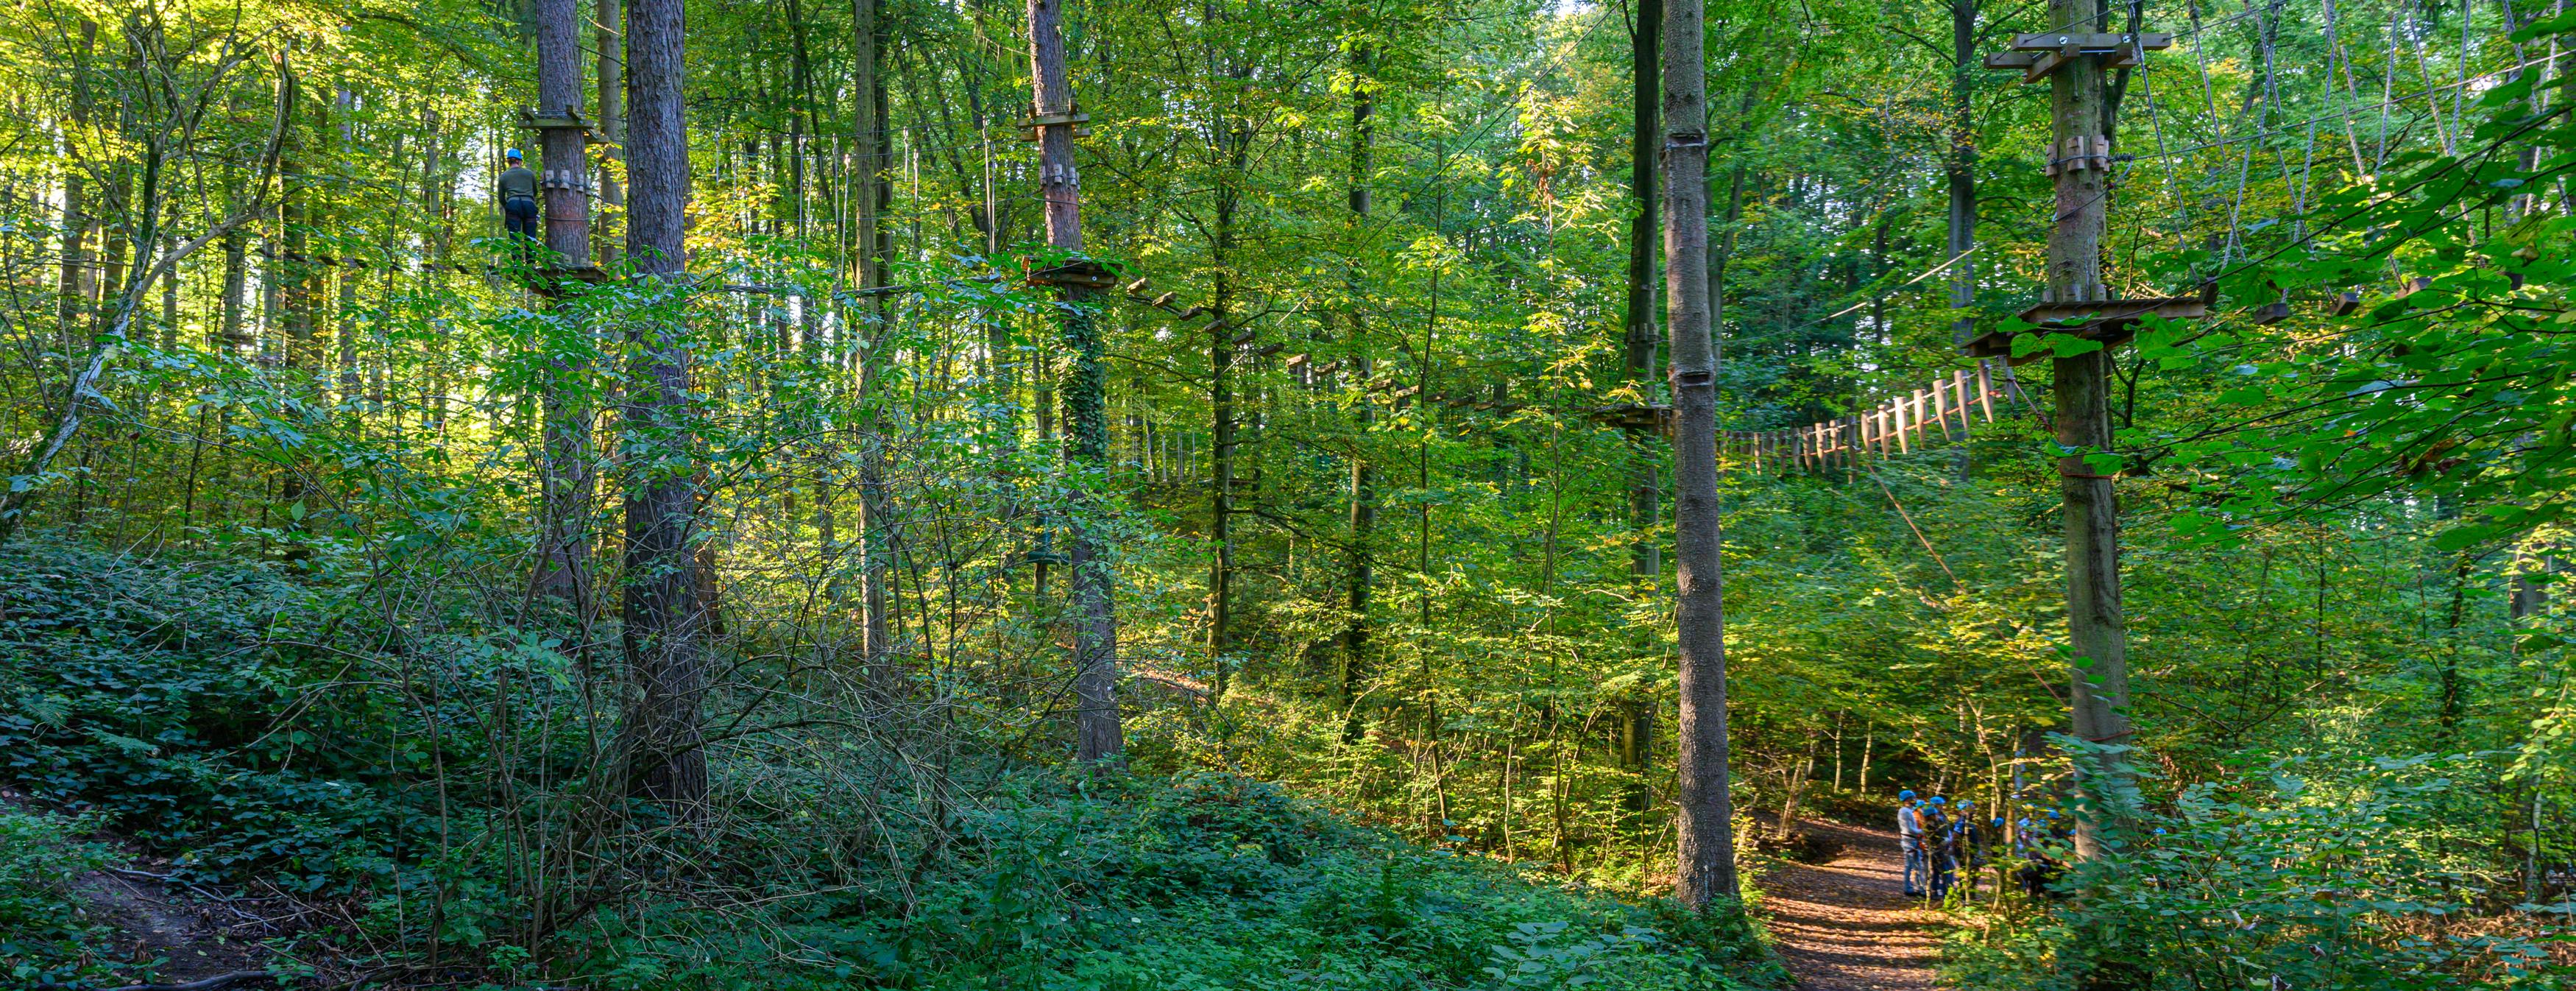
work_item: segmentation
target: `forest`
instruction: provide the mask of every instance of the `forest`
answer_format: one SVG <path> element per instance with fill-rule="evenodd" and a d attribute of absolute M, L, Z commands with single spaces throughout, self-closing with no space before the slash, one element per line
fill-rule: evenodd
<path fill-rule="evenodd" d="M 2576 523 L 2575 8 L 2546 0 L 13 0 L 0 13 L 0 989 L 928 990 L 1261 988 L 2140 991 L 2576 988 Z"/>

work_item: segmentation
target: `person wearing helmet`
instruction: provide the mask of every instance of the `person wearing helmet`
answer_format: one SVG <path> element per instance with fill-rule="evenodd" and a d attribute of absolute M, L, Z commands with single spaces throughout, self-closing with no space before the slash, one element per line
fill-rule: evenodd
<path fill-rule="evenodd" d="M 539 227 L 538 190 L 538 177 L 524 165 L 522 153 L 514 148 L 506 151 L 507 168 L 498 177 L 498 191 L 504 212 L 508 235 L 534 240 L 543 240 Z"/>
<path fill-rule="evenodd" d="M 2061 829 L 2064 821 L 2056 810 L 2045 810 L 2040 820 L 2023 819 L 2017 841 L 2018 851 L 2025 862 L 2018 875 L 2023 891 L 2032 898 L 2057 897 L 2050 887 L 2063 872 L 2063 867 L 2054 854 L 2062 840 Z"/>
<path fill-rule="evenodd" d="M 1969 893 L 1973 896 L 1977 890 L 1978 874 L 1984 859 L 1979 845 L 1980 837 L 1979 822 L 1972 813 L 1972 802 L 1964 800 L 1958 803 L 1949 845 L 1950 860 L 1954 870 L 1963 871 Z"/>
<path fill-rule="evenodd" d="M 1898 796 L 1897 822 L 1903 866 L 1902 886 L 1905 897 L 1915 897 L 1921 895 L 1920 882 L 1924 874 L 1923 827 L 1920 813 L 1916 806 L 1916 795 L 1912 790 L 1901 790 Z"/>
<path fill-rule="evenodd" d="M 1955 862 L 1950 844 L 1954 838 L 1953 826 L 1944 796 L 1933 796 L 1925 802 L 1921 812 L 1924 839 L 1922 843 L 1926 865 L 1926 897 L 1937 902 L 1945 897 L 1955 876 Z"/>

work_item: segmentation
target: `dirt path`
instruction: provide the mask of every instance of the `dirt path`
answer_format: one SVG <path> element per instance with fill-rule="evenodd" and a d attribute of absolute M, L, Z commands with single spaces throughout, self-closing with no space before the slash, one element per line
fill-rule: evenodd
<path fill-rule="evenodd" d="M 1775 944 L 1802 991 L 1928 991 L 1935 987 L 1933 970 L 1943 916 L 1901 895 L 1902 864 L 1893 833 L 1811 820 L 1804 825 L 1810 833 L 1841 847 L 1841 853 L 1825 865 L 1789 864 L 1771 872 L 1761 883 Z"/>

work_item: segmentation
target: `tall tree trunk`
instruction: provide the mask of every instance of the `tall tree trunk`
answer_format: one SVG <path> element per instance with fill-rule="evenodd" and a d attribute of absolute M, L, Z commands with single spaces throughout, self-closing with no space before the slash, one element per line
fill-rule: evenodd
<path fill-rule="evenodd" d="M 1123 758 L 1123 738 L 1116 694 L 1116 625 L 1111 572 L 1097 533 L 1104 509 L 1087 499 L 1070 526 L 1073 599 L 1077 613 L 1074 649 L 1077 758 L 1085 763 L 1119 760 Z M 1101 342 L 1087 290 L 1062 286 L 1064 334 L 1073 354 L 1066 392 L 1067 468 L 1087 473 L 1104 469 L 1107 444 Z M 1040 125 L 1040 188 L 1050 246 L 1079 255 L 1082 245 L 1079 196 L 1080 178 L 1074 159 L 1075 124 L 1064 122 Z M 1039 119 L 1061 118 L 1076 112 L 1061 34 L 1061 0 L 1028 0 L 1034 111 Z"/>
<path fill-rule="evenodd" d="M 1658 330 L 1653 310 L 1656 269 L 1656 238 L 1660 230 L 1656 161 L 1662 145 L 1659 114 L 1661 38 L 1664 17 L 1662 0 L 1638 0 L 1632 34 L 1633 107 L 1630 192 L 1637 209 L 1631 224 L 1623 348 L 1625 377 L 1642 402 L 1652 403 Z M 1631 544 L 1631 573 L 1641 585 L 1651 585 L 1661 574 L 1660 546 L 1649 534 L 1660 508 L 1656 460 L 1647 449 L 1647 430 L 1633 431 L 1629 523 L 1636 532 Z"/>
<path fill-rule="evenodd" d="M 703 817 L 708 787 L 700 711 L 706 680 L 700 636 L 704 620 L 693 585 L 697 457 L 689 447 L 688 349 L 678 316 L 656 312 L 630 330 L 638 367 L 622 420 L 628 432 L 623 644 L 635 698 L 625 728 L 630 794 L 659 800 L 685 821 Z M 640 275 L 672 297 L 686 291 L 685 214 L 690 177 L 684 95 L 684 20 L 682 0 L 630 0 L 628 25 L 630 203 L 628 250 Z"/>
<path fill-rule="evenodd" d="M 2059 459 L 2065 544 L 2069 639 L 2072 652 L 2072 723 L 2076 737 L 2102 744 L 2128 743 L 2126 641 L 2117 555 L 2117 515 L 2112 481 L 2076 454 Z M 2099 249 L 2107 219 L 2108 169 L 2062 169 L 2055 178 L 2056 223 L 2046 245 L 2048 290 L 2055 301 L 2080 301 L 2105 299 Z M 2112 439 L 2109 416 L 2112 351 L 2107 347 L 2082 355 L 2054 358 L 2056 439 L 2063 449 L 2090 453 L 2108 447 Z M 2051 75 L 2053 147 L 2066 148 L 2073 138 L 2101 138 L 2105 93 L 2099 59 L 2073 58 Z M 2111 757 L 2077 784 L 2085 806 L 2077 817 L 2076 853 L 2085 860 L 2102 855 L 2101 830 L 2114 811 L 2101 798 L 2118 790 L 2123 762 Z M 2079 28 L 2094 23 L 2101 13 L 2097 0 L 2050 0 L 2049 23 Z"/>
<path fill-rule="evenodd" d="M 1371 633 L 1369 613 L 1374 584 L 1372 543 L 1377 514 L 1375 469 L 1367 454 L 1376 412 L 1373 400 L 1354 405 L 1355 429 L 1348 484 L 1349 539 L 1346 572 L 1346 619 L 1340 676 L 1341 701 L 1348 713 L 1343 733 L 1345 743 L 1357 743 L 1364 727 L 1356 706 L 1367 677 L 1367 656 Z M 1375 105 L 1373 84 L 1365 77 L 1373 56 L 1370 47 L 1353 46 L 1354 74 L 1349 152 L 1348 204 L 1352 226 L 1365 226 L 1372 209 L 1371 180 Z M 1372 370 L 1365 333 L 1364 307 L 1354 305 L 1348 317 L 1348 343 L 1354 376 L 1365 384 Z"/>
<path fill-rule="evenodd" d="M 362 389 L 358 361 L 359 345 L 356 292 L 360 277 L 358 268 L 346 267 L 337 272 L 338 300 L 333 312 L 337 347 L 337 397 L 343 404 L 360 399 Z M 356 128 L 357 96 L 350 86 L 343 84 L 337 88 L 334 104 L 338 119 L 335 165 L 354 161 L 358 154 Z"/>
<path fill-rule="evenodd" d="M 1227 653 L 1231 635 L 1231 588 L 1234 547 L 1231 523 L 1235 512 L 1233 493 L 1236 447 L 1232 330 L 1227 324 L 1232 304 L 1228 269 L 1233 239 L 1233 206 L 1231 194 L 1220 188 L 1210 265 L 1215 286 L 1212 298 L 1215 320 L 1209 325 L 1207 346 L 1211 373 L 1211 420 L 1213 464 L 1209 491 L 1212 555 L 1207 592 L 1209 619 L 1207 645 L 1213 673 L 1212 695 L 1221 698 L 1228 684 Z"/>
<path fill-rule="evenodd" d="M 65 353 L 76 353 L 79 338 L 88 326 L 87 234 L 92 221 L 87 212 L 87 156 L 75 147 L 74 152 L 60 160 L 64 197 L 59 230 L 58 329 Z M 73 60 L 72 96 L 69 120 L 65 130 L 85 140 L 92 100 L 88 79 L 88 64 L 98 31 L 96 23 L 85 20 L 80 23 L 81 42 Z"/>
<path fill-rule="evenodd" d="M 1233 267 L 1239 235 L 1239 214 L 1251 140 L 1250 126 L 1236 105 L 1212 109 L 1214 149 L 1220 164 L 1210 248 L 1212 322 L 1206 328 L 1211 377 L 1211 419 L 1213 474 L 1210 485 L 1212 558 L 1207 593 L 1210 618 L 1207 643 L 1213 674 L 1211 697 L 1222 697 L 1229 684 L 1228 652 L 1233 644 L 1232 587 L 1236 553 L 1232 525 L 1236 510 L 1234 488 L 1239 452 L 1234 370 L 1237 330 L 1230 324 L 1235 311 Z M 1248 78 L 1249 64 L 1238 62 L 1227 67 L 1227 74 L 1238 81 Z"/>
<path fill-rule="evenodd" d="M 892 698 L 900 679 L 893 639 L 897 626 L 892 613 L 896 599 L 889 591 L 897 550 L 886 466 L 886 437 L 894 406 L 881 392 L 886 349 L 880 346 L 889 331 L 891 314 L 885 294 L 876 294 L 862 306 L 857 358 L 862 425 L 859 506 L 861 604 L 863 609 L 862 650 L 871 684 L 881 697 Z M 854 137 L 858 146 L 859 186 L 857 192 L 858 280 L 864 288 L 883 287 L 887 281 L 893 241 L 883 219 L 890 200 L 891 139 L 886 117 L 887 89 L 883 75 L 883 44 L 887 39 L 882 0 L 853 0 L 854 44 L 859 75 L 855 96 Z"/>
<path fill-rule="evenodd" d="M 1954 62 L 1951 90 L 1950 150 L 1945 162 L 1947 192 L 1946 247 L 1951 264 L 1949 302 L 1953 308 L 1964 309 L 1975 304 L 1975 259 L 1963 256 L 1974 248 L 1977 219 L 1974 171 L 1976 134 L 1971 102 L 1973 73 L 1981 71 L 1981 62 L 1975 49 L 1977 0 L 1951 0 L 1952 34 Z M 1963 313 L 1952 321 L 1954 344 L 1963 345 L 1974 335 L 1975 319 Z"/>
<path fill-rule="evenodd" d="M 1708 158 L 1703 15 L 1701 0 L 1671 0 L 1665 14 L 1662 91 L 1665 239 L 1671 374 L 1675 420 L 1676 572 L 1680 714 L 1677 897 L 1695 909 L 1738 894 L 1729 782 L 1715 413 L 1716 351 L 1709 265 L 1706 176 Z"/>
<path fill-rule="evenodd" d="M 563 353 L 558 342 L 541 342 L 548 354 L 541 387 L 544 425 L 541 477 L 544 517 L 534 587 L 571 605 L 578 617 L 590 616 L 589 521 L 595 483 L 592 468 L 592 414 L 586 398 L 588 369 L 580 357 Z M 548 127 L 540 132 L 547 269 L 581 269 L 591 265 L 586 133 L 573 127 Z M 578 0 L 535 0 L 539 118 L 578 118 L 583 102 Z"/>
<path fill-rule="evenodd" d="M 605 139 L 604 155 L 610 161 L 619 160 L 624 139 L 623 112 L 623 17 L 625 0 L 597 0 L 594 38 L 598 133 Z M 605 224 L 606 217 L 595 218 L 592 241 L 598 264 L 604 267 L 616 263 L 618 251 L 612 228 Z M 603 169 L 597 183 L 603 215 L 624 207 L 623 191 L 614 171 Z"/>
<path fill-rule="evenodd" d="M 1660 57 L 1664 14 L 1662 0 L 1638 0 L 1632 32 L 1632 134 L 1630 192 L 1637 210 L 1631 225 L 1623 347 L 1625 379 L 1641 401 L 1651 405 L 1656 397 L 1654 377 L 1658 330 L 1654 312 L 1654 285 L 1657 272 L 1656 242 L 1660 229 L 1657 160 L 1662 146 Z M 1660 545 L 1652 534 L 1661 509 L 1654 429 L 1641 427 L 1629 430 L 1630 475 L 1628 521 L 1631 532 L 1631 584 L 1643 594 L 1653 594 L 1662 569 Z M 1655 707 L 1652 697 L 1640 691 L 1621 701 L 1621 764 L 1637 776 L 1626 794 L 1626 806 L 1641 832 L 1653 798 L 1649 775 Z"/>

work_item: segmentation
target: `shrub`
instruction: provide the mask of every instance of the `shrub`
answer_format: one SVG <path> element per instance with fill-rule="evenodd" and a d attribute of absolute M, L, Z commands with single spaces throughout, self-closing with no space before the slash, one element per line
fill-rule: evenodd
<path fill-rule="evenodd" d="M 2450 774 L 2483 770 L 2484 756 L 2353 762 L 2295 759 L 2276 762 L 2265 775 L 2186 788 L 2146 833 L 2111 836 L 2109 857 L 2071 872 L 2062 886 L 2074 896 L 2063 906 L 1985 941 L 1964 934 L 1953 943 L 1947 976 L 1960 989 L 2074 989 L 2101 975 L 2120 975 L 2133 986 L 2156 989 L 2295 988 L 2305 991 L 2394 991 L 2479 986 L 2506 987 L 2546 979 L 2547 951 L 2511 928 L 2466 925 L 2477 910 L 2492 903 L 2496 881 L 2477 866 L 2477 838 L 2445 835 L 2437 808 L 2459 784 Z"/>

